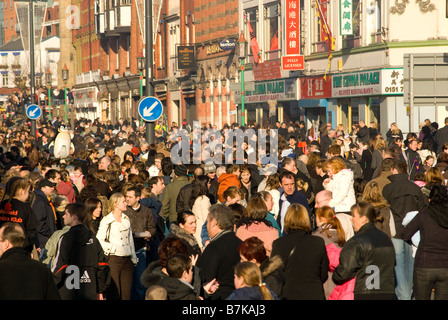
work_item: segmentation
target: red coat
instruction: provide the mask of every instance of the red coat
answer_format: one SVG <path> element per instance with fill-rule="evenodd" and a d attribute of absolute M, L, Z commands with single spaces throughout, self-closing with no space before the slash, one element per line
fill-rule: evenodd
<path fill-rule="evenodd" d="M 61 195 L 66 196 L 69 201 L 69 203 L 73 203 L 76 202 L 76 196 L 73 187 L 70 182 L 68 182 L 60 181 L 57 186 L 56 189 L 57 193 Z"/>

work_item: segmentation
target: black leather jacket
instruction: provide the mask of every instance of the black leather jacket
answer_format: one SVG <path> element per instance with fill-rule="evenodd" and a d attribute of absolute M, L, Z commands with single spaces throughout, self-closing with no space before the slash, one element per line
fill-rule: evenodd
<path fill-rule="evenodd" d="M 367 223 L 344 245 L 340 254 L 339 264 L 334 271 L 332 279 L 336 284 L 340 285 L 356 277 L 354 293 L 355 299 L 361 295 L 393 295 L 395 291 L 394 278 L 395 254 L 394 248 L 391 239 L 382 231 L 378 229 L 371 223 Z"/>

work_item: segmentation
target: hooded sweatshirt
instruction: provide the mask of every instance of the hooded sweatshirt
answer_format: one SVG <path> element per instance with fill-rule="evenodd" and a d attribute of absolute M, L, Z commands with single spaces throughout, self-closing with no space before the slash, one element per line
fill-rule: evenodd
<path fill-rule="evenodd" d="M 448 252 L 448 206 L 433 206 L 420 211 L 409 223 L 403 230 L 402 235 L 402 239 L 406 241 L 410 241 L 415 233 L 420 232 L 420 240 L 414 262 L 415 267 L 420 268 L 448 268 L 448 255 L 445 253 Z"/>
<path fill-rule="evenodd" d="M 218 180 L 219 186 L 217 194 L 220 202 L 222 203 L 227 199 L 224 199 L 223 194 L 225 190 L 232 186 L 237 186 L 235 187 L 241 188 L 241 183 L 237 176 L 235 174 L 231 173 L 223 173 L 219 176 Z"/>

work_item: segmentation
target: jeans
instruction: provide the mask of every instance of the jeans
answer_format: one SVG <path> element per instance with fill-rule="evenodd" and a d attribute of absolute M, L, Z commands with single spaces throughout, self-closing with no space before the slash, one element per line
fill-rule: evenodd
<path fill-rule="evenodd" d="M 434 288 L 434 300 L 448 300 L 448 268 L 415 268 L 414 273 L 414 284 L 415 300 L 431 300 L 432 291 Z"/>
<path fill-rule="evenodd" d="M 405 242 L 404 240 L 392 238 L 393 245 L 394 245 L 396 260 L 395 270 L 396 286 L 395 291 L 398 300 L 411 300 L 413 291 L 413 280 L 414 258 L 412 255 L 412 249 L 411 245 Z"/>
<path fill-rule="evenodd" d="M 142 250 L 140 251 L 136 251 L 136 255 L 138 259 L 138 262 L 134 270 L 131 293 L 131 300 L 143 300 L 145 299 L 145 295 L 146 289 L 141 283 L 140 279 L 142 274 L 145 270 L 147 265 L 146 262 L 147 251 L 146 250 Z"/>

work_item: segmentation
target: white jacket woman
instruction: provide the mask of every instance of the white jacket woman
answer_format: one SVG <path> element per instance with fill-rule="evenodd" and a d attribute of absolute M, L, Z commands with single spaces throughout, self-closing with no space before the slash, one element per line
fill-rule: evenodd
<path fill-rule="evenodd" d="M 106 255 L 126 256 L 130 256 L 133 263 L 137 265 L 137 260 L 132 233 L 132 230 L 130 224 L 130 219 L 123 212 L 121 216 L 121 222 L 116 221 L 112 211 L 101 220 L 98 232 L 97 237 Z"/>
<path fill-rule="evenodd" d="M 345 167 L 345 162 L 340 158 L 332 158 L 326 163 L 325 167 L 330 178 L 325 180 L 323 184 L 324 188 L 332 192 L 332 198 L 329 203 L 329 206 L 334 208 L 335 212 L 350 212 L 351 208 L 356 202 L 354 187 L 354 176 L 353 172 Z"/>

